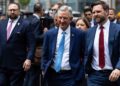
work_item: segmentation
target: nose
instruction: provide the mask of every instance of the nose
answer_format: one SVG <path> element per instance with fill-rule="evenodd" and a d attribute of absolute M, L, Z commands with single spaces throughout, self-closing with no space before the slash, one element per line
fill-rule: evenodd
<path fill-rule="evenodd" d="M 64 18 L 61 18 L 61 22 L 64 22 Z"/>
<path fill-rule="evenodd" d="M 12 13 L 14 13 L 13 9 L 11 12 Z"/>

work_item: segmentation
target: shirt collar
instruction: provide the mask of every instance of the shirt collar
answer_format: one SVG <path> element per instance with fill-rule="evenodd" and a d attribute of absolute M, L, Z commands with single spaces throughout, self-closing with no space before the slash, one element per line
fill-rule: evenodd
<path fill-rule="evenodd" d="M 108 27 L 110 24 L 109 18 L 103 25 L 104 28 Z M 100 26 L 101 25 L 97 26 L 100 27 Z"/>
<path fill-rule="evenodd" d="M 70 24 L 65 31 L 67 33 L 65 34 L 70 33 Z M 63 31 L 59 26 L 59 33 L 62 33 Z"/>
<path fill-rule="evenodd" d="M 38 15 L 34 13 L 33 16 L 37 17 L 37 19 L 40 19 L 39 15 Z"/>

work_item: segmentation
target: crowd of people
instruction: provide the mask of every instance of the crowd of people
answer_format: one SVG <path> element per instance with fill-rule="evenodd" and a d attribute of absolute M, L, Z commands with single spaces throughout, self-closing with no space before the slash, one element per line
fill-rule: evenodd
<path fill-rule="evenodd" d="M 73 20 L 73 16 L 72 9 L 70 6 L 59 3 L 52 5 L 49 12 L 45 14 L 43 9 L 42 4 L 36 2 L 33 8 L 33 13 L 29 15 L 22 15 L 20 11 L 20 5 L 14 2 L 9 4 L 7 10 L 7 17 L 1 15 L 0 20 L 0 86 L 120 86 L 120 24 L 120 13 L 117 13 L 115 9 L 110 7 L 103 1 L 96 1 L 90 6 L 85 6 L 82 14 L 77 20 Z"/>

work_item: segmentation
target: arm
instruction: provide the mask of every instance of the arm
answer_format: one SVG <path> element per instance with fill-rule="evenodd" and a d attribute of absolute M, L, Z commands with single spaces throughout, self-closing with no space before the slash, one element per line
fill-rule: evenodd
<path fill-rule="evenodd" d="M 111 81 L 115 81 L 118 80 L 119 76 L 120 78 L 120 30 L 117 34 L 117 39 L 116 37 L 117 41 L 114 41 L 117 43 L 117 47 L 119 47 L 118 50 L 118 61 L 115 68 L 111 73 L 109 77 L 110 82 Z M 117 29 L 119 29 L 118 27 Z M 115 52 L 117 52 L 116 50 Z"/>
<path fill-rule="evenodd" d="M 27 50 L 28 54 L 27 52 L 27 57 L 25 61 L 24 62 L 23 66 L 24 70 L 25 71 L 29 70 L 29 69 L 31 66 L 31 61 L 33 60 L 35 51 L 35 39 L 34 35 L 32 31 L 32 27 L 31 27 L 30 23 L 26 23 L 25 25 L 27 25 L 25 27 L 26 31 L 25 31 L 27 43 Z"/>

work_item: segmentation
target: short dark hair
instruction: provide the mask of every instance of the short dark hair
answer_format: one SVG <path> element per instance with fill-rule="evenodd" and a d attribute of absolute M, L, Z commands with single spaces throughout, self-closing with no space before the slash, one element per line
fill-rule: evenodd
<path fill-rule="evenodd" d="M 115 15 L 117 13 L 115 9 L 114 8 L 110 8 L 108 9 L 114 11 Z"/>
<path fill-rule="evenodd" d="M 34 6 L 34 12 L 38 12 L 42 11 L 42 4 L 39 3 L 35 3 Z"/>
<path fill-rule="evenodd" d="M 97 5 L 101 5 L 105 11 L 109 11 L 109 7 L 108 4 L 107 4 L 103 1 L 98 1 L 94 2 L 92 5 L 91 4 L 92 8 Z"/>
<path fill-rule="evenodd" d="M 83 10 L 84 13 L 90 11 L 92 14 L 92 11 L 91 6 L 85 6 Z"/>

